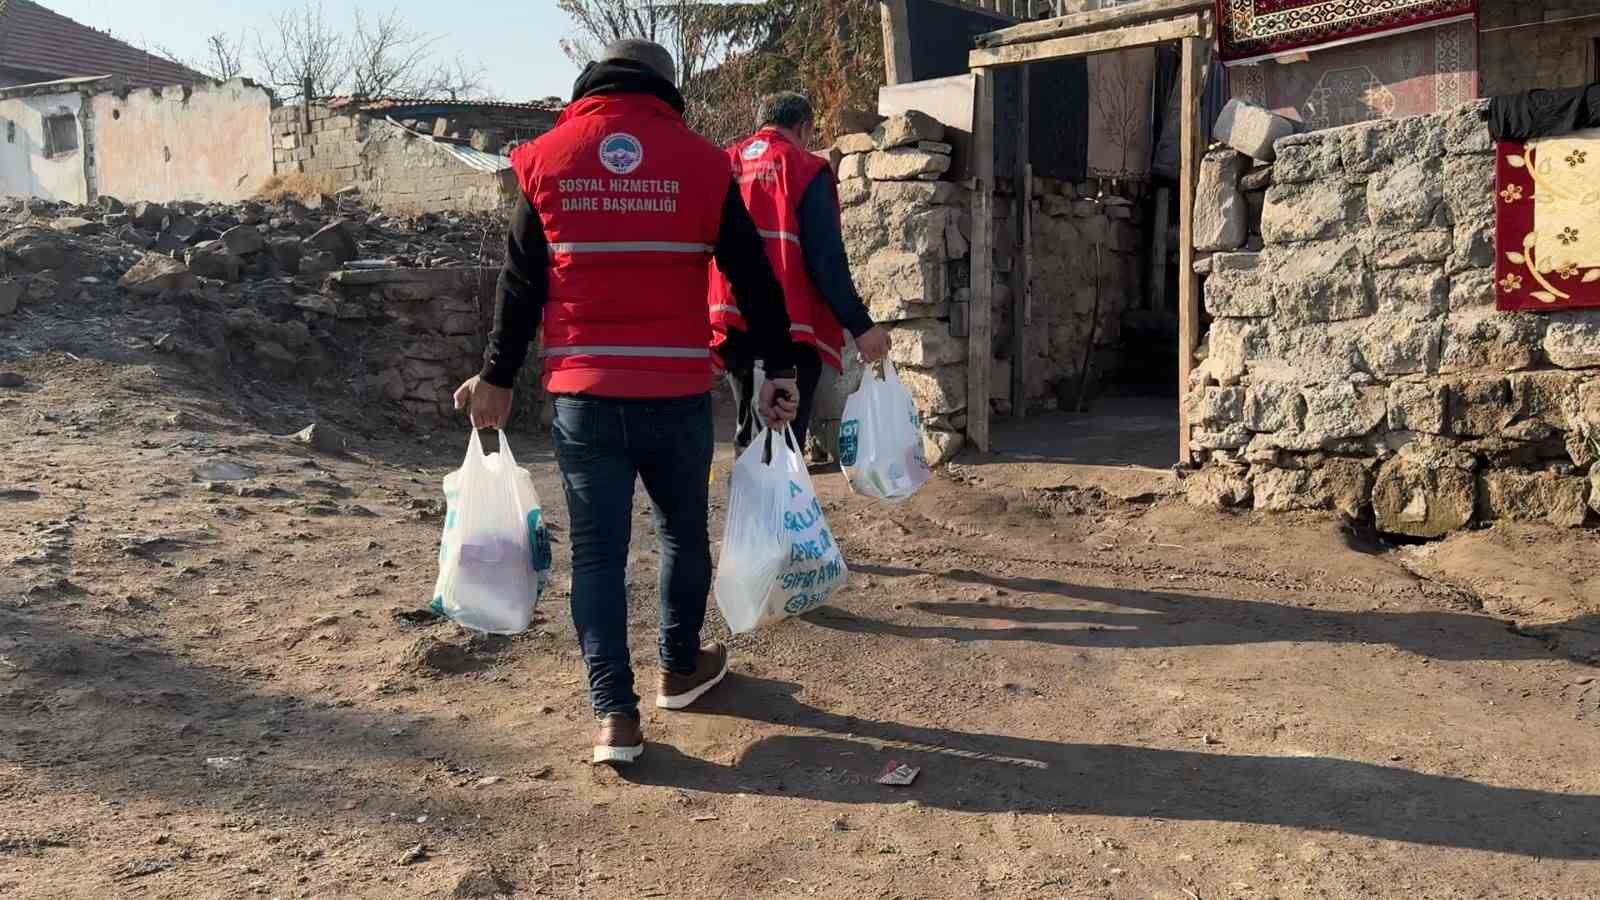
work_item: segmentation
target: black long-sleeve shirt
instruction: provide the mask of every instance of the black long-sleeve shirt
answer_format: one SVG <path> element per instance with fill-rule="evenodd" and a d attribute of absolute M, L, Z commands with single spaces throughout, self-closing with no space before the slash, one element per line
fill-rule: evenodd
<path fill-rule="evenodd" d="M 872 328 L 874 323 L 852 280 L 843 241 L 839 207 L 831 181 L 831 173 L 823 170 L 814 178 L 803 193 L 798 209 L 801 244 L 807 270 L 815 286 L 841 325 L 857 338 Z"/>
<path fill-rule="evenodd" d="M 512 214 L 503 264 L 497 284 L 494 326 L 488 337 L 481 377 L 486 383 L 510 389 L 538 328 L 549 292 L 549 252 L 542 221 L 525 195 Z M 782 288 L 771 268 L 762 239 L 731 176 L 714 253 L 719 270 L 727 277 L 758 353 L 771 371 L 792 367 L 794 358 Z"/>

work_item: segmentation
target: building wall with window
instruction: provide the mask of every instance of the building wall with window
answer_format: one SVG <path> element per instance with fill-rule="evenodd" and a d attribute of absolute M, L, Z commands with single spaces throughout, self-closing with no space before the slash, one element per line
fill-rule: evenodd
<path fill-rule="evenodd" d="M 0 98 L 0 195 L 33 196 L 51 200 L 86 203 L 88 197 L 82 117 L 83 97 L 75 91 L 68 93 L 52 93 Z"/>

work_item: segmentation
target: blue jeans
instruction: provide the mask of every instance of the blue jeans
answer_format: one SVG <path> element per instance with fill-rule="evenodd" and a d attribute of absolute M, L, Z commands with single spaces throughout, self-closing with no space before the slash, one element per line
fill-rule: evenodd
<path fill-rule="evenodd" d="M 572 395 L 556 396 L 553 437 L 570 516 L 572 556 L 571 610 L 589 673 L 592 705 L 597 715 L 616 713 L 638 716 L 638 702 L 627 642 L 626 572 L 636 476 L 651 498 L 659 539 L 660 659 L 663 669 L 680 675 L 694 672 L 711 581 L 711 557 L 707 531 L 710 469 L 714 450 L 712 402 L 708 394 L 685 398 L 631 400 Z"/>

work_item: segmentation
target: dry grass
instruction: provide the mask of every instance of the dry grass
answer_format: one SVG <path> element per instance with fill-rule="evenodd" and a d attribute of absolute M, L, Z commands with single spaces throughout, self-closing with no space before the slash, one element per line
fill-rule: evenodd
<path fill-rule="evenodd" d="M 332 180 L 326 176 L 310 176 L 299 173 L 287 175 L 275 175 L 269 179 L 256 194 L 256 199 L 268 202 L 278 202 L 288 199 L 303 201 L 308 197 L 319 194 L 331 195 L 335 190 Z"/>

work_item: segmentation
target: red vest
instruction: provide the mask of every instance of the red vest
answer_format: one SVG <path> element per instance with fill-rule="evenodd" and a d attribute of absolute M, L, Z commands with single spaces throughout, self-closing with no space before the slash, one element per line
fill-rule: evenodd
<path fill-rule="evenodd" d="M 766 242 L 768 257 L 785 293 L 793 341 L 814 345 L 822 359 L 837 370 L 842 370 L 845 332 L 815 286 L 806 267 L 801 245 L 798 208 L 804 192 L 816 177 L 826 177 L 831 190 L 837 190 L 827 162 L 797 146 L 775 129 L 769 126 L 728 150 L 746 205 Z M 729 282 L 713 264 L 709 302 L 716 345 L 720 345 L 729 330 L 748 331 L 738 311 Z"/>
<path fill-rule="evenodd" d="M 730 176 L 724 153 L 692 132 L 669 104 L 645 94 L 592 96 L 567 106 L 553 130 L 513 152 L 512 162 L 521 186 L 540 218 L 549 249 L 549 297 L 543 313 L 543 384 L 548 393 L 627 398 L 691 396 L 712 389 L 711 330 L 705 305 L 710 257 L 717 239 Z"/>

